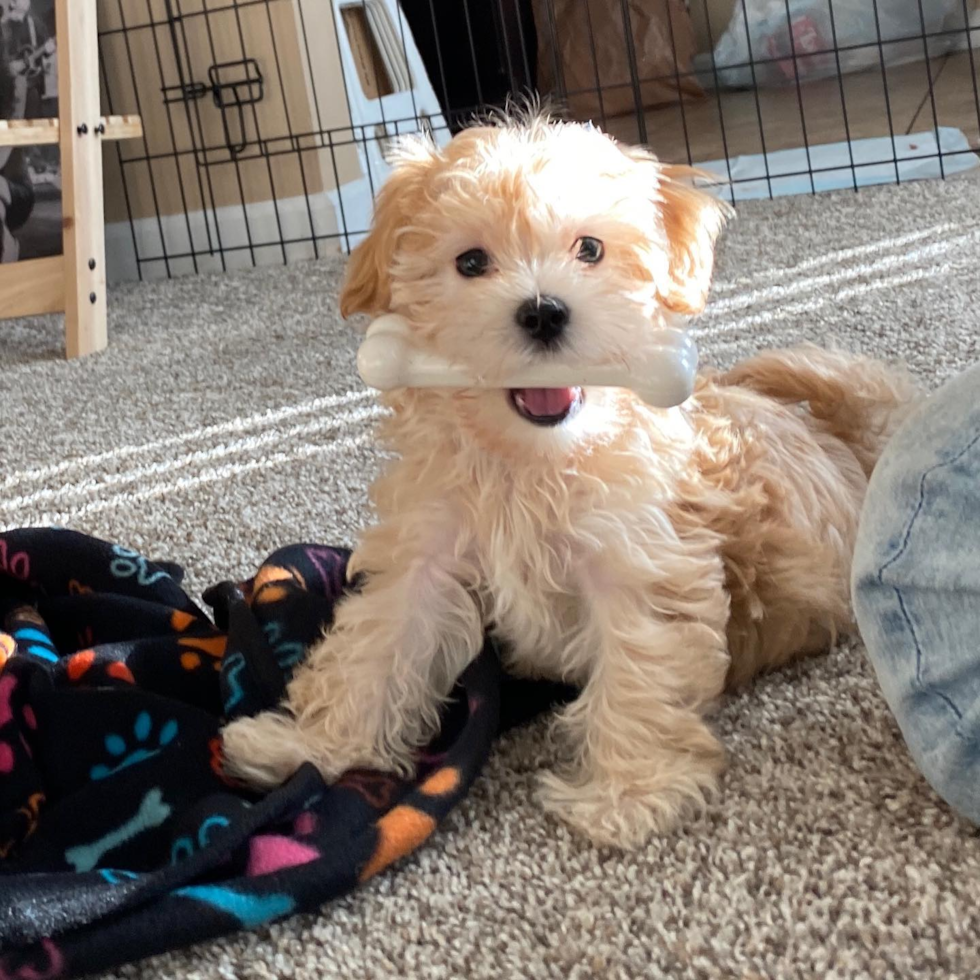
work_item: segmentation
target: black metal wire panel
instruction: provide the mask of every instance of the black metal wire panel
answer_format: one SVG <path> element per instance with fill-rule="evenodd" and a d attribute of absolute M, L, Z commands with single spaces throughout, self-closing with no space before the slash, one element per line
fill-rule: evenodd
<path fill-rule="evenodd" d="M 366 230 L 372 197 L 385 176 L 384 149 L 392 136 L 425 130 L 444 140 L 487 106 L 503 106 L 510 97 L 541 92 L 626 141 L 649 143 L 662 158 L 695 164 L 711 162 L 735 201 L 742 185 L 763 186 L 770 197 L 796 177 L 813 193 L 830 174 L 857 190 L 866 172 L 887 166 L 901 182 L 911 153 L 919 164 L 934 159 L 939 176 L 980 147 L 980 19 L 971 0 L 726 0 L 606 0 L 163 0 L 102 0 L 100 36 L 102 79 L 107 111 L 143 115 L 146 136 L 140 141 L 116 144 L 109 170 L 109 219 L 128 222 L 139 277 L 291 261 L 349 249 Z M 843 144 L 844 162 L 822 163 L 826 143 Z M 909 133 L 932 134 L 930 150 L 911 144 Z M 963 131 L 968 143 L 949 146 L 947 129 Z M 800 150 L 790 167 L 773 154 L 792 148 Z M 748 155 L 756 164 L 749 176 L 732 165 Z M 871 158 L 861 139 L 884 137 Z M 764 7 L 768 36 L 758 28 Z"/>

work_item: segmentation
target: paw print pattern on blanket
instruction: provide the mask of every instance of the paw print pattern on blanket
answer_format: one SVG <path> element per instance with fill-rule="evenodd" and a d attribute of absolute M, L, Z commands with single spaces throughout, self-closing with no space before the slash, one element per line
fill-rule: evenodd
<path fill-rule="evenodd" d="M 104 741 L 106 752 L 116 761 L 111 764 L 100 763 L 92 767 L 89 777 L 94 781 L 105 779 L 123 770 L 159 755 L 175 738 L 178 733 L 178 723 L 172 718 L 161 726 L 155 744 L 150 742 L 153 724 L 150 714 L 144 710 L 136 717 L 133 727 L 133 742 L 130 746 L 122 735 L 113 733 L 107 734 Z"/>
<path fill-rule="evenodd" d="M 189 671 L 198 669 L 204 664 L 209 664 L 214 671 L 221 671 L 221 661 L 225 653 L 227 642 L 226 637 L 217 637 L 181 637 L 178 642 L 183 651 L 180 660 L 182 667 Z"/>
<path fill-rule="evenodd" d="M 208 663 L 214 671 L 221 671 L 221 662 L 227 649 L 227 637 L 219 634 L 200 636 L 202 622 L 184 611 L 174 609 L 170 617 L 171 625 L 175 632 L 184 634 L 194 628 L 195 635 L 181 635 L 178 642 L 181 649 L 180 662 L 184 670 L 191 671 L 196 670 Z"/>
<path fill-rule="evenodd" d="M 85 681 L 89 676 L 89 672 L 96 662 L 96 652 L 92 649 L 85 649 L 73 654 L 66 662 L 66 672 L 69 680 L 74 683 Z M 127 665 L 121 660 L 112 660 L 104 664 L 103 676 L 130 684 L 135 684 L 135 679 Z"/>

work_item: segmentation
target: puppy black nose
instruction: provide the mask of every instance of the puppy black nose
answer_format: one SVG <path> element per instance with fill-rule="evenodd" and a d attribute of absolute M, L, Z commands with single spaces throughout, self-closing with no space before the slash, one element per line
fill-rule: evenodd
<path fill-rule="evenodd" d="M 570 311 L 564 302 L 552 296 L 541 296 L 524 302 L 517 310 L 516 319 L 519 326 L 537 343 L 546 348 L 552 347 L 558 344 L 570 318 Z"/>

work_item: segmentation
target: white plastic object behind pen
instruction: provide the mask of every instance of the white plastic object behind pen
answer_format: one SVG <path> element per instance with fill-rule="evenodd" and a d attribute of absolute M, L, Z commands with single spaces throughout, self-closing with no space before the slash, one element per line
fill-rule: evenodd
<path fill-rule="evenodd" d="M 681 404 L 692 394 L 697 370 L 698 355 L 695 343 L 685 330 L 675 327 L 651 328 L 656 334 L 645 338 L 645 355 L 628 364 L 590 365 L 571 364 L 553 360 L 525 366 L 504 378 L 484 379 L 463 366 L 443 359 L 414 345 L 407 320 L 395 314 L 386 314 L 375 320 L 368 329 L 357 355 L 358 372 L 366 385 L 384 391 L 400 388 L 481 388 L 551 388 L 581 386 L 629 388 L 652 407 L 669 408 Z"/>

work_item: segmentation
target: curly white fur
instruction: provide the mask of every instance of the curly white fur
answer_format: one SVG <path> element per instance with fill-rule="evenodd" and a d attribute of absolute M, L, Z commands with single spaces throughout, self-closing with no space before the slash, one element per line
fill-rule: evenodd
<path fill-rule="evenodd" d="M 388 399 L 394 413 L 384 434 L 399 456 L 372 490 L 380 522 L 363 533 L 351 570 L 366 572 L 364 589 L 341 604 L 333 629 L 313 649 L 289 685 L 285 711 L 237 721 L 224 730 L 225 749 L 232 770 L 259 787 L 279 783 L 306 760 L 331 779 L 354 765 L 410 772 L 415 751 L 434 730 L 441 703 L 491 626 L 504 641 L 511 670 L 568 680 L 581 685 L 583 694 L 558 717 L 570 748 L 566 771 L 542 777 L 543 804 L 598 841 L 634 846 L 702 804 L 722 765 L 722 750 L 704 718 L 725 687 L 825 645 L 850 623 L 847 584 L 858 511 L 877 452 L 912 394 L 903 379 L 879 365 L 813 349 L 765 355 L 724 375 L 704 374 L 694 397 L 679 409 L 653 410 L 624 390 L 588 388 L 578 416 L 553 429 L 530 425 L 499 390 L 401 390 Z M 341 304 L 345 313 L 395 311 L 410 320 L 418 344 L 501 377 L 533 356 L 514 325 L 514 311 L 529 295 L 559 295 L 573 312 L 568 335 L 572 356 L 594 364 L 627 360 L 641 352 L 651 324 L 700 311 L 707 299 L 715 241 L 728 211 L 689 184 L 689 170 L 660 164 L 646 151 L 624 148 L 592 128 L 535 117 L 465 130 L 441 151 L 419 139 L 406 141 L 377 205 L 374 227 L 351 261 Z M 491 273 L 471 280 L 457 274 L 453 257 L 479 245 L 493 258 Z M 576 262 L 573 245 L 583 234 L 603 240 L 606 254 L 596 266 Z"/>

